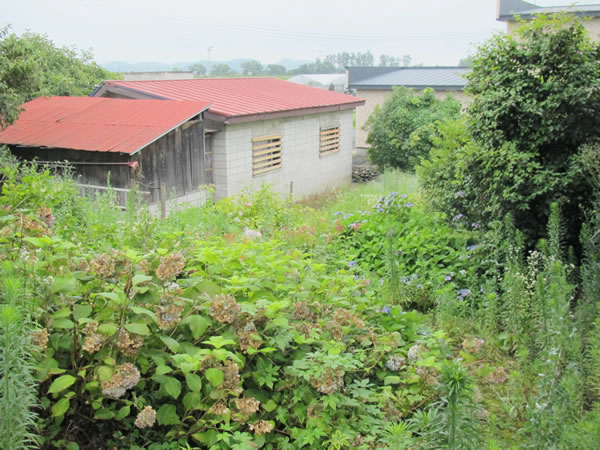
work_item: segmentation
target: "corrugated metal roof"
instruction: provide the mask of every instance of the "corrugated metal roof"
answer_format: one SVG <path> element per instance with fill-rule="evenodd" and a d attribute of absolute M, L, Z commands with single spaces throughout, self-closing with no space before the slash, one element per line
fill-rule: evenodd
<path fill-rule="evenodd" d="M 348 82 L 350 86 L 357 84 L 361 81 L 364 80 L 396 71 L 401 69 L 403 67 L 366 67 L 358 66 L 354 67 L 350 66 L 345 68 L 348 72 Z"/>
<path fill-rule="evenodd" d="M 86 97 L 40 97 L 23 105 L 24 110 L 15 124 L 0 132 L 0 143 L 36 147 L 46 147 L 107 152 L 134 153 L 153 142 L 165 134 L 208 108 L 211 103 L 197 101 L 193 102 L 154 100 L 134 100 Z"/>
<path fill-rule="evenodd" d="M 364 100 L 348 95 L 293 83 L 275 78 L 207 78 L 205 79 L 182 80 L 140 81 L 107 81 L 103 84 L 129 89 L 159 98 L 178 100 L 202 100 L 212 102 L 209 112 L 220 116 L 229 117 L 251 116 L 255 115 L 343 105 L 362 104 Z"/>
<path fill-rule="evenodd" d="M 370 78 L 361 80 L 353 84 L 349 84 L 349 88 L 361 89 L 390 89 L 395 86 L 402 86 L 420 89 L 430 87 L 439 89 L 456 90 L 463 90 L 467 83 L 465 76 L 472 69 L 465 67 L 408 67 L 406 68 L 398 68 L 394 71 Z"/>

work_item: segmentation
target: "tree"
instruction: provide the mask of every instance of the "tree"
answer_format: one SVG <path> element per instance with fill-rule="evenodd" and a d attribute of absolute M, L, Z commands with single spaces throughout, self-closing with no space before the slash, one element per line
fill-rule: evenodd
<path fill-rule="evenodd" d="M 567 243 L 576 244 L 586 210 L 590 210 L 594 192 L 593 186 L 585 175 L 580 156 L 582 149 L 600 139 L 600 44 L 590 41 L 580 20 L 569 16 L 549 17 L 542 16 L 519 29 L 517 36 L 497 35 L 479 48 L 474 58 L 467 91 L 475 98 L 469 109 L 468 127 L 473 143 L 450 152 L 438 162 L 440 167 L 457 166 L 457 176 L 444 180 L 432 172 L 423 180 L 441 191 L 445 188 L 468 198 L 461 212 L 475 221 L 501 220 L 508 214 L 512 215 L 517 228 L 524 232 L 530 246 L 545 235 L 550 205 L 556 201 L 561 205 Z"/>
<path fill-rule="evenodd" d="M 117 79 L 121 77 L 104 69 L 94 62 L 91 52 L 87 51 L 78 52 L 75 48 L 57 48 L 47 36 L 33 33 L 26 33 L 21 36 L 16 35 L 5 28 L 0 34 L 0 127 L 16 121 L 20 104 L 39 96 L 50 96 L 57 95 L 68 96 L 89 95 L 97 84 L 106 79 Z"/>
<path fill-rule="evenodd" d="M 371 145 L 369 153 L 371 161 L 381 167 L 391 167 L 412 170 L 421 157 L 426 157 L 432 145 L 432 138 L 436 133 L 438 123 L 451 119 L 459 118 L 461 106 L 458 101 L 451 97 L 441 100 L 436 97 L 432 89 L 427 89 L 420 95 L 407 88 L 395 88 L 393 94 L 384 102 L 383 107 L 377 106 L 365 124 L 365 128 L 368 132 L 367 142 Z"/>
<path fill-rule="evenodd" d="M 15 122 L 18 117 L 20 110 L 20 105 L 27 99 L 27 93 L 33 91 L 38 83 L 37 76 L 35 69 L 35 62 L 32 52 L 27 48 L 20 45 L 17 39 L 14 35 L 10 34 L 8 28 L 0 29 L 0 130 Z"/>
<path fill-rule="evenodd" d="M 230 77 L 236 75 L 236 72 L 229 65 L 224 63 L 220 63 L 213 67 L 211 71 L 211 76 L 220 77 Z"/>
<path fill-rule="evenodd" d="M 274 64 L 268 64 L 266 68 L 265 73 L 272 76 L 283 76 L 286 74 L 287 70 L 284 65 Z"/>
<path fill-rule="evenodd" d="M 263 74 L 264 69 L 262 64 L 258 61 L 254 60 L 243 62 L 240 66 L 242 70 L 242 75 L 258 76 Z"/>
<path fill-rule="evenodd" d="M 464 58 L 461 58 L 458 64 L 459 66 L 466 67 L 471 67 L 473 62 L 473 56 L 471 55 L 468 56 Z"/>
<path fill-rule="evenodd" d="M 197 63 L 190 66 L 189 67 L 189 71 L 190 69 L 193 73 L 195 78 L 198 78 L 206 75 L 207 71 L 206 67 L 203 64 Z"/>

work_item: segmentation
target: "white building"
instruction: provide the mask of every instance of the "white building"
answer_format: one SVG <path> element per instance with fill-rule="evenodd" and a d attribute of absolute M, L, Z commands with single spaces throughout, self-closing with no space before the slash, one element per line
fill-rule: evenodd
<path fill-rule="evenodd" d="M 139 99 L 202 100 L 212 104 L 204 114 L 205 124 L 206 155 L 210 155 L 213 175 L 212 179 L 218 199 L 238 193 L 245 187 L 259 186 L 265 183 L 270 184 L 280 193 L 302 197 L 341 187 L 351 182 L 353 127 L 353 110 L 364 103 L 362 99 L 331 91 L 313 88 L 273 78 L 208 78 L 189 80 L 154 81 L 106 81 L 97 88 L 92 96 Z"/>

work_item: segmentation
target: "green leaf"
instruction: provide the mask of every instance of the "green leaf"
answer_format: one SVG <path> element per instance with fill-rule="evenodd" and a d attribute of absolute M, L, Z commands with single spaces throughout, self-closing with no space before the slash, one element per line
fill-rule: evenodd
<path fill-rule="evenodd" d="M 52 243 L 52 239 L 48 237 L 43 237 L 39 238 L 33 237 L 25 237 L 23 240 L 29 243 L 38 248 L 45 248 Z"/>
<path fill-rule="evenodd" d="M 198 392 L 188 392 L 183 399 L 183 403 L 186 410 L 198 409 L 202 409 L 202 395 Z"/>
<path fill-rule="evenodd" d="M 151 318 L 152 318 L 153 322 L 157 323 L 156 315 L 154 312 L 148 309 L 136 306 L 131 306 L 129 309 L 136 314 L 145 315 Z"/>
<path fill-rule="evenodd" d="M 129 323 L 124 326 L 129 332 L 140 335 L 144 336 L 148 336 L 150 335 L 150 331 L 146 324 L 142 323 Z"/>
<path fill-rule="evenodd" d="M 79 282 L 73 277 L 56 277 L 53 282 L 51 288 L 51 293 L 55 294 L 59 293 L 64 294 L 72 294 L 77 290 Z"/>
<path fill-rule="evenodd" d="M 384 384 L 386 385 L 399 384 L 403 381 L 402 380 L 399 376 L 386 376 L 384 380 Z"/>
<path fill-rule="evenodd" d="M 73 316 L 75 320 L 79 321 L 80 319 L 87 318 L 91 315 L 92 311 L 92 307 L 89 305 L 75 305 L 73 308 Z"/>
<path fill-rule="evenodd" d="M 155 375 L 163 375 L 171 372 L 174 370 L 170 367 L 165 365 L 159 365 L 155 370 Z"/>
<path fill-rule="evenodd" d="M 154 376 L 153 379 L 161 384 L 165 389 L 167 393 L 175 399 L 180 395 L 182 387 L 181 382 L 177 379 L 170 376 L 161 375 L 159 376 Z"/>
<path fill-rule="evenodd" d="M 200 392 L 202 388 L 202 384 L 201 377 L 196 374 L 192 373 L 189 373 L 185 375 L 186 382 L 189 390 L 195 392 Z"/>
<path fill-rule="evenodd" d="M 109 420 L 113 418 L 115 413 L 111 410 L 107 408 L 100 408 L 102 409 L 97 410 L 95 414 L 94 415 L 94 419 L 103 420 Z"/>
<path fill-rule="evenodd" d="M 133 277 L 132 282 L 134 286 L 137 286 L 146 282 L 154 280 L 153 279 L 153 277 L 141 274 L 137 274 Z"/>
<path fill-rule="evenodd" d="M 130 414 L 130 406 L 128 405 L 119 409 L 115 416 L 115 419 L 119 421 L 122 420 Z"/>
<path fill-rule="evenodd" d="M 272 400 L 271 399 L 264 403 L 262 404 L 263 410 L 264 408 L 267 412 L 271 412 L 277 408 L 277 404 Z"/>
<path fill-rule="evenodd" d="M 70 375 L 64 375 L 55 379 L 50 386 L 47 392 L 54 394 L 60 392 L 65 389 L 72 385 L 76 382 L 76 378 Z"/>
<path fill-rule="evenodd" d="M 113 374 L 114 373 L 112 368 L 108 366 L 99 366 L 97 369 L 98 379 L 102 382 L 107 380 L 111 378 Z"/>
<path fill-rule="evenodd" d="M 222 336 L 218 335 L 220 336 L 211 336 L 209 340 L 203 341 L 204 344 L 211 345 L 216 348 L 218 349 L 225 346 L 230 345 L 235 345 L 236 343 L 235 341 L 231 339 L 227 339 Z"/>
<path fill-rule="evenodd" d="M 185 319 L 187 323 L 194 339 L 198 339 L 204 334 L 208 327 L 210 323 L 205 317 L 198 315 L 192 315 Z"/>
<path fill-rule="evenodd" d="M 61 398 L 57 403 L 53 405 L 52 409 L 51 409 L 53 418 L 54 417 L 59 417 L 64 415 L 68 410 L 70 406 L 70 400 L 66 398 Z"/>
<path fill-rule="evenodd" d="M 205 376 L 210 383 L 213 387 L 216 387 L 222 384 L 224 380 L 224 375 L 223 371 L 220 370 L 215 368 L 210 368 L 205 371 Z"/>
<path fill-rule="evenodd" d="M 180 345 L 178 341 L 170 337 L 164 336 L 160 336 L 160 340 L 174 353 L 176 353 L 179 351 Z"/>
<path fill-rule="evenodd" d="M 59 329 L 71 329 L 75 327 L 75 323 L 69 319 L 65 318 L 61 318 L 63 319 L 58 319 L 53 321 L 52 324 L 52 328 Z"/>
<path fill-rule="evenodd" d="M 111 336 L 115 334 L 117 329 L 116 324 L 112 323 L 104 323 L 99 326 L 98 327 L 98 333 L 99 333 L 106 336 Z"/>
<path fill-rule="evenodd" d="M 177 409 L 175 405 L 171 404 L 163 404 L 159 409 L 156 416 L 157 420 L 160 425 L 176 425 L 180 423 L 180 419 L 177 413 Z"/>

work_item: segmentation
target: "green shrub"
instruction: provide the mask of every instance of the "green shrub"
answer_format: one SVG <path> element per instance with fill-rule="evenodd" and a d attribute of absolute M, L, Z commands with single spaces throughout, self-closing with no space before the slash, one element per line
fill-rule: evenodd
<path fill-rule="evenodd" d="M 420 95 L 407 88 L 395 88 L 392 96 L 386 100 L 382 107 L 377 107 L 365 124 L 365 128 L 368 132 L 367 142 L 371 145 L 369 153 L 371 161 L 379 166 L 412 170 L 418 162 L 420 157 L 426 157 L 432 145 L 432 138 L 436 135 L 438 123 L 459 117 L 461 104 L 451 96 L 441 101 L 436 97 L 432 89 L 427 89 Z"/>

